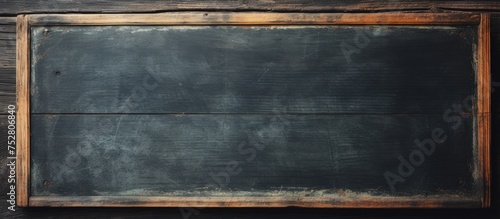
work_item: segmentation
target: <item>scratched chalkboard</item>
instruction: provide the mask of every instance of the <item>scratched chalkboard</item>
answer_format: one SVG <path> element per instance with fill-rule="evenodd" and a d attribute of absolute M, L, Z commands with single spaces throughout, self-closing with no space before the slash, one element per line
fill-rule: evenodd
<path fill-rule="evenodd" d="M 386 25 L 304 25 L 244 26 L 228 25 L 186 26 L 74 26 L 52 25 L 31 27 L 31 77 L 30 81 L 31 141 L 31 164 L 30 195 L 34 197 L 122 196 L 181 197 L 275 197 L 345 197 L 355 200 L 359 197 L 456 197 L 460 200 L 474 199 L 480 190 L 477 177 L 476 103 L 477 99 L 477 25 L 436 25 L 430 26 Z"/>

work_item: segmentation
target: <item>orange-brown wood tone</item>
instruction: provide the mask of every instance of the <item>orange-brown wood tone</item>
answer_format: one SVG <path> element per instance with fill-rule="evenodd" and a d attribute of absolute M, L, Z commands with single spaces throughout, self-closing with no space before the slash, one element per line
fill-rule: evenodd
<path fill-rule="evenodd" d="M 318 13 L 314 14 L 302 13 L 256 13 L 192 12 L 179 12 L 177 13 L 143 14 L 97 14 L 19 15 L 17 22 L 17 134 L 17 200 L 18 206 L 66 206 L 161 207 L 284 207 L 291 206 L 325 208 L 333 207 L 356 208 L 407 208 L 411 207 L 422 208 L 451 207 L 490 207 L 490 124 L 491 120 L 490 101 L 490 51 L 489 16 L 485 14 L 451 14 L 443 13 L 427 14 L 407 13 L 385 14 L 338 14 Z M 30 155 L 30 95 L 29 87 L 30 77 L 30 26 L 59 25 L 243 25 L 304 25 L 304 24 L 327 25 L 462 25 L 477 25 L 479 38 L 477 53 L 477 131 L 476 135 L 477 141 L 478 181 L 483 184 L 482 196 L 478 198 L 447 196 L 438 196 L 380 197 L 367 195 L 360 197 L 343 196 L 321 197 L 154 197 L 109 196 L 104 197 L 92 196 L 68 197 L 43 196 L 29 197 Z"/>
<path fill-rule="evenodd" d="M 460 14 L 438 13 L 428 14 L 406 13 L 384 14 L 336 14 L 318 13 L 314 14 L 304 13 L 265 13 L 261 12 L 245 13 L 230 13 L 212 12 L 201 13 L 179 12 L 175 13 L 143 14 L 85 14 L 43 15 L 28 15 L 30 25 L 208 25 L 212 24 L 217 25 L 290 25 L 313 24 L 346 25 L 362 24 L 367 25 L 385 24 L 396 25 L 425 25 L 462 24 L 478 24 L 480 21 L 480 14 Z"/>
<path fill-rule="evenodd" d="M 26 15 L 19 15 L 17 19 L 17 62 L 16 66 L 17 118 L 16 136 L 17 142 L 16 157 L 17 155 L 16 182 L 17 205 L 24 207 L 28 206 L 29 190 L 30 158 L 30 100 L 29 102 L 30 96 L 29 87 L 30 63 L 29 59 L 30 55 L 29 42 L 29 26 Z"/>
<path fill-rule="evenodd" d="M 478 88 L 478 114 L 477 118 L 478 122 L 477 126 L 478 130 L 477 138 L 478 140 L 478 160 L 480 172 L 480 179 L 484 180 L 483 197 L 483 207 L 490 207 L 490 143 L 491 129 L 490 131 L 491 123 L 491 101 L 490 97 L 491 93 L 490 54 L 490 20 L 488 15 L 482 13 L 481 17 L 481 21 L 478 29 L 479 33 L 478 56 L 478 74 L 477 78 Z"/>

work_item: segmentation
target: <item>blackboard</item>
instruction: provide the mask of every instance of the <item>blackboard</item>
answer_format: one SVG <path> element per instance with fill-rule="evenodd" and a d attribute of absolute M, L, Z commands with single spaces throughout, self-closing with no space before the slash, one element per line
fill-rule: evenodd
<path fill-rule="evenodd" d="M 136 15 L 19 15 L 18 20 L 18 138 L 18 157 L 21 167 L 18 177 L 22 206 L 114 206 L 265 207 L 487 207 L 489 203 L 489 72 L 488 16 L 475 14 L 354 14 L 198 13 Z"/>

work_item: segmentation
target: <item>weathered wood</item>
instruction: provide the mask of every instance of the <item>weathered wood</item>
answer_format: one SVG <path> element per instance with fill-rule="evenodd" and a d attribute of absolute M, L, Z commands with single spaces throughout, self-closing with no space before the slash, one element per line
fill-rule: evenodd
<path fill-rule="evenodd" d="M 85 27 L 33 27 L 32 113 L 270 113 L 278 111 L 293 113 L 442 113 L 455 104 L 462 104 L 465 98 L 475 90 L 473 56 L 472 52 L 477 34 L 475 28 L 467 26 L 419 28 L 411 27 L 336 27 L 312 26 L 296 28 L 262 27 L 243 28 L 239 27 Z"/>
<path fill-rule="evenodd" d="M 266 208 L 277 207 L 304 207 L 327 208 L 335 207 L 350 208 L 359 208 L 360 205 L 366 208 L 430 208 L 434 207 L 461 208 L 471 207 L 471 203 L 476 203 L 475 207 L 480 207 L 479 203 L 476 197 L 457 197 L 456 195 L 448 196 L 444 195 L 438 196 L 395 197 L 368 197 L 350 196 L 346 194 L 332 198 L 302 197 L 212 197 L 207 200 L 201 200 L 196 197 L 150 197 L 124 196 L 106 197 L 98 196 L 56 197 L 52 196 L 44 197 L 31 197 L 30 202 L 33 206 L 48 207 L 77 207 L 82 206 L 103 207 L 131 207 L 135 206 L 144 207 L 163 207 L 167 206 L 172 207 L 186 206 L 197 207 L 262 207 Z M 244 205 L 241 203 L 250 203 Z"/>
<path fill-rule="evenodd" d="M 17 205 L 23 207 L 27 207 L 28 205 L 29 190 L 30 166 L 30 91 L 29 87 L 30 81 L 30 52 L 29 47 L 30 38 L 28 22 L 25 15 L 19 15 L 17 19 L 17 42 L 16 65 L 16 89 L 17 99 L 16 130 L 16 163 L 17 161 L 16 170 L 16 197 Z"/>
<path fill-rule="evenodd" d="M 478 29 L 479 33 L 478 58 L 477 83 L 478 101 L 478 121 L 477 130 L 478 134 L 477 138 L 478 150 L 479 173 L 484 180 L 483 185 L 484 192 L 482 207 L 490 207 L 490 193 L 491 195 L 490 186 L 490 143 L 491 129 L 490 125 L 491 121 L 491 87 L 490 54 L 491 56 L 490 47 L 490 19 L 488 15 L 481 15 L 481 23 Z"/>
<path fill-rule="evenodd" d="M 215 0 L 200 1 L 192 0 L 177 1 L 173 0 L 155 1 L 133 0 L 120 1 L 120 2 L 106 0 L 104 1 L 73 1 L 55 0 L 43 3 L 26 0 L 7 0 L 0 2 L 0 15 L 14 15 L 20 13 L 35 13 L 39 12 L 46 13 L 91 12 L 98 13 L 109 12 L 107 13 L 128 12 L 147 12 L 199 10 L 205 11 L 218 10 L 247 11 L 280 11 L 313 12 L 323 11 L 332 12 L 359 12 L 420 11 L 469 11 L 473 10 L 482 11 L 500 11 L 500 5 L 495 0 L 489 1 L 415 1 L 402 0 L 386 2 L 369 0 L 349 1 L 336 0 L 332 1 L 326 0 L 315 1 L 307 0 L 302 0 L 286 1 L 277 3 L 273 1 L 259 0 L 254 1 L 234 0 L 225 1 Z"/>
<path fill-rule="evenodd" d="M 32 117 L 31 159 L 32 165 L 31 196 L 90 196 L 103 195 L 170 196 L 212 197 L 217 196 L 245 196 L 251 192 L 251 196 L 320 196 L 337 195 L 343 191 L 359 195 L 401 195 L 476 194 L 475 184 L 482 179 L 473 179 L 470 171 L 477 171 L 472 154 L 472 117 L 463 120 L 461 126 L 454 130 L 451 125 L 442 120 L 442 115 L 376 115 L 370 116 L 348 115 L 294 116 L 296 115 L 264 115 L 104 115 L 94 116 L 84 115 L 64 116 L 52 115 Z M 386 170 L 398 174 L 399 156 L 407 160 L 411 153 L 420 150 L 414 141 L 430 139 L 435 128 L 441 129 L 448 139 L 435 142 L 435 152 L 431 152 L 404 183 L 397 183 L 392 190 L 384 175 Z M 236 164 L 233 171 L 226 170 L 227 166 Z"/>
<path fill-rule="evenodd" d="M 17 19 L 8 17 L 6 18 L 0 16 L 0 101 L 0 114 L 4 114 L 7 110 L 7 106 L 11 104 L 15 104 L 15 69 L 16 35 L 16 28 L 15 23 Z"/>
<path fill-rule="evenodd" d="M 419 13 L 403 13 L 393 14 L 389 13 L 375 14 L 345 14 L 323 13 L 284 13 L 254 12 L 241 13 L 219 12 L 170 12 L 166 13 L 140 14 L 86 14 L 38 15 L 29 15 L 29 21 L 30 25 L 62 25 L 66 24 L 73 25 L 215 25 L 283 25 L 318 24 L 341 25 L 355 25 L 359 24 L 372 25 L 378 24 L 407 25 L 412 25 L 425 24 L 429 25 L 464 24 L 478 24 L 480 18 L 478 14 L 472 14 L 429 13 L 425 14 Z"/>

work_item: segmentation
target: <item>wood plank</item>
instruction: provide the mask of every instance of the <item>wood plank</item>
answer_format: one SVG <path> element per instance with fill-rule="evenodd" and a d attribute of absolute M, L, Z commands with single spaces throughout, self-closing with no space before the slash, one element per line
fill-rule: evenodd
<path fill-rule="evenodd" d="M 229 197 L 256 196 L 284 196 L 318 197 L 346 193 L 357 195 L 456 195 L 461 194 L 481 197 L 480 188 L 475 186 L 481 179 L 473 177 L 472 171 L 478 171 L 472 153 L 472 117 L 464 118 L 457 128 L 442 120 L 442 115 L 282 115 L 129 115 L 32 115 L 31 149 L 32 169 L 31 196 L 111 196 L 116 195 L 143 196 Z M 389 184 L 386 177 L 387 171 L 398 174 L 398 166 L 412 154 L 421 153 L 416 141 L 426 142 L 446 135 L 446 140 L 436 140 L 434 152 L 429 142 L 429 155 L 401 182 Z"/>
<path fill-rule="evenodd" d="M 30 74 L 30 53 L 29 46 L 30 38 L 27 20 L 24 15 L 19 15 L 17 19 L 17 42 L 16 81 L 17 106 L 16 127 L 16 139 L 17 143 L 16 154 L 17 159 L 16 174 L 16 179 L 17 205 L 23 207 L 27 207 L 28 205 L 30 172 L 30 96 L 29 88 Z"/>
<path fill-rule="evenodd" d="M 7 106 L 15 103 L 15 73 L 16 33 L 15 18 L 10 18 L 0 17 L 0 84 L 0 99 L 3 101 L 0 101 L 0 114 L 5 114 L 7 110 Z"/>
<path fill-rule="evenodd" d="M 202 200 L 196 197 L 148 197 L 126 196 L 105 197 L 99 196 L 57 197 L 52 196 L 38 197 L 31 197 L 30 202 L 33 206 L 46 207 L 78 207 L 83 206 L 104 207 L 166 207 L 190 206 L 195 207 L 262 207 L 266 208 L 281 207 L 304 207 L 327 208 L 335 207 L 350 208 L 358 208 L 362 206 L 365 208 L 427 208 L 437 207 L 458 208 L 479 207 L 479 203 L 478 199 L 474 197 L 438 196 L 396 197 L 350 197 L 347 195 L 343 197 L 328 198 L 308 197 L 233 197 L 229 198 L 225 197 L 212 197 L 208 200 Z"/>
<path fill-rule="evenodd" d="M 344 27 L 304 26 L 288 28 L 278 26 L 245 28 L 233 26 L 205 27 L 96 27 L 77 26 L 69 27 L 33 27 L 32 113 L 271 113 L 277 111 L 296 113 L 442 113 L 454 104 L 462 103 L 465 97 L 475 93 L 473 56 L 472 51 L 477 31 L 471 26 L 448 27 Z M 367 39 L 366 44 L 358 42 Z"/>
<path fill-rule="evenodd" d="M 170 12 L 166 13 L 142 14 L 59 14 L 47 15 L 39 14 L 29 15 L 29 19 L 30 25 L 62 25 L 66 24 L 73 25 L 187 25 L 263 25 L 318 24 L 341 25 L 356 25 L 360 24 L 371 25 L 379 24 L 410 25 L 426 24 L 431 25 L 462 24 L 478 24 L 480 19 L 478 14 L 468 14 L 462 13 L 458 14 L 442 13 L 399 13 L 393 14 L 389 13 L 375 14 L 344 14 L 322 13 L 280 13 L 258 12 L 237 13 L 225 12 Z"/>
<path fill-rule="evenodd" d="M 10 16 L 12 17 L 0 17 L 0 24 L 5 25 L 5 24 L 10 25 L 14 25 L 16 24 L 16 20 L 17 20 L 15 16 Z"/>
<path fill-rule="evenodd" d="M 481 163 L 479 169 L 480 178 L 484 178 L 484 183 L 483 187 L 484 193 L 482 207 L 490 207 L 490 182 L 491 178 L 490 161 L 491 116 L 491 87 L 490 54 L 491 56 L 490 47 L 490 17 L 486 14 L 481 14 L 481 23 L 478 30 L 479 32 L 479 37 L 480 41 L 478 47 L 478 83 L 478 124 L 477 128 L 478 132 L 477 138 L 478 144 L 478 161 Z"/>
<path fill-rule="evenodd" d="M 227 1 L 213 0 L 202 1 L 188 0 L 179 1 L 169 0 L 161 1 L 127 0 L 118 2 L 106 0 L 104 1 L 74 1 L 54 0 L 47 2 L 35 2 L 27 0 L 5 0 L 0 3 L 0 15 L 15 15 L 21 13 L 35 13 L 39 12 L 46 13 L 64 13 L 73 12 L 77 13 L 90 12 L 96 13 L 143 12 L 178 11 L 194 11 L 199 10 L 206 11 L 221 10 L 244 11 L 276 11 L 283 12 L 288 11 L 299 12 L 317 12 L 321 11 L 334 12 L 356 12 L 421 11 L 469 11 L 473 10 L 482 11 L 500 11 L 500 6 L 495 0 L 487 1 L 421 1 L 417 2 L 405 0 L 400 0 L 387 2 L 368 0 L 350 1 L 332 0 L 334 1 L 324 0 L 315 1 L 307 0 L 301 0 L 285 1 L 277 3 L 273 1 L 259 0 L 254 1 L 234 0 Z"/>

